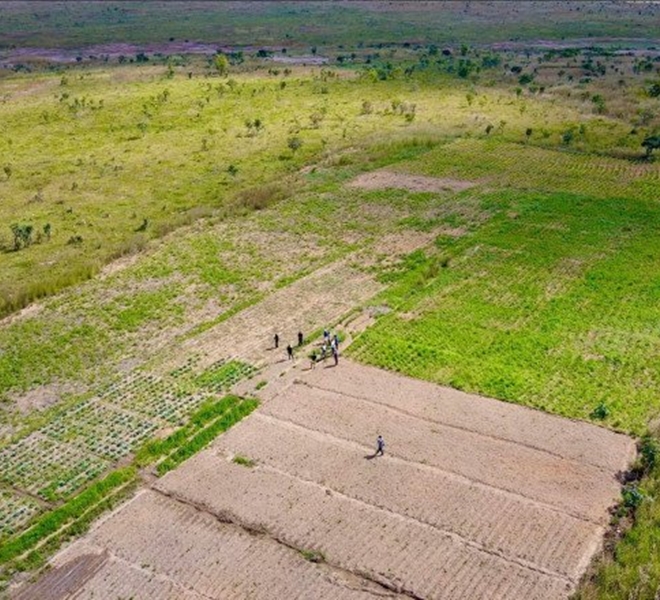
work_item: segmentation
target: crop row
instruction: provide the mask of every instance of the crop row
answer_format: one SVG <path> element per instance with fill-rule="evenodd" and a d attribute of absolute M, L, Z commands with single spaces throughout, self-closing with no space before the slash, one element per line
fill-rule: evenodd
<path fill-rule="evenodd" d="M 164 474 L 203 448 L 218 435 L 252 412 L 259 403 L 253 399 L 244 399 L 234 396 L 227 396 L 217 401 L 207 402 L 191 416 L 188 424 L 164 440 L 154 440 L 142 446 L 135 455 L 132 466 L 117 469 L 59 507 L 42 515 L 24 532 L 9 538 L 0 550 L 0 563 L 3 578 L 15 570 L 32 569 L 42 564 L 46 556 L 58 548 L 66 539 L 85 531 L 94 518 L 124 497 L 138 482 L 138 468 L 160 460 L 157 474 Z M 19 503 L 10 499 L 6 493 L 0 496 L 4 506 L 15 509 Z"/>
<path fill-rule="evenodd" d="M 255 399 L 244 400 L 231 408 L 208 426 L 204 428 L 168 456 L 165 460 L 158 464 L 157 471 L 160 476 L 175 468 L 184 461 L 207 446 L 216 437 L 221 433 L 227 430 L 243 418 L 251 413 L 259 404 Z"/>
<path fill-rule="evenodd" d="M 39 510 L 37 503 L 31 499 L 17 496 L 9 492 L 0 492 L 0 540 L 8 535 L 14 534 L 22 526 L 30 520 Z"/>
<path fill-rule="evenodd" d="M 57 502 L 70 497 L 150 439 L 158 429 L 171 426 L 183 426 L 168 439 L 169 450 L 173 451 L 234 405 L 234 400 L 217 401 L 213 399 L 217 392 L 227 390 L 239 380 L 254 373 L 256 369 L 244 363 L 220 361 L 199 375 L 192 370 L 197 359 L 191 357 L 181 368 L 163 377 L 142 373 L 132 373 L 123 380 L 100 390 L 99 397 L 87 399 L 56 414 L 51 421 L 30 435 L 0 449 L 0 480 L 10 487 L 39 496 L 49 502 Z M 37 504 L 18 506 L 8 500 L 0 503 L 0 534 L 18 530 L 39 512 Z M 154 443 L 158 453 L 165 451 L 160 440 Z"/>
<path fill-rule="evenodd" d="M 228 390 L 240 380 L 252 377 L 258 371 L 255 367 L 240 361 L 235 360 L 227 362 L 221 361 L 216 362 L 196 378 L 196 384 L 202 388 L 212 392 L 222 392 Z"/>
<path fill-rule="evenodd" d="M 67 496 L 95 478 L 110 466 L 107 461 L 69 444 L 35 433 L 0 451 L 0 478 L 7 484 L 41 496 L 48 501 Z"/>
<path fill-rule="evenodd" d="M 43 515 L 26 531 L 4 543 L 0 549 L 0 565 L 5 565 L 25 554 L 49 536 L 53 535 L 65 526 L 77 522 L 82 523 L 89 509 L 103 502 L 113 491 L 125 486 L 136 479 L 136 470 L 132 467 L 127 467 L 113 472 L 61 506 Z M 31 567 L 40 562 L 38 555 L 29 558 L 26 566 Z"/>
<path fill-rule="evenodd" d="M 157 426 L 154 422 L 140 418 L 132 414 L 115 409 L 94 399 L 57 418 L 41 430 L 43 434 L 55 439 L 72 443 L 79 447 L 87 449 L 95 455 L 111 460 L 117 460 L 125 456 L 136 446 L 146 439 L 156 430 Z"/>
<path fill-rule="evenodd" d="M 348 350 L 352 356 L 375 365 L 462 389 L 542 408 L 574 418 L 603 418 L 611 426 L 641 433 L 657 401 L 655 390 L 660 380 L 660 368 L 647 357 L 658 355 L 657 316 L 651 308 L 657 304 L 657 284 L 660 268 L 654 258 L 660 251 L 660 243 L 654 233 L 660 225 L 656 207 L 645 202 L 520 192 L 499 192 L 482 196 L 493 216 L 468 236 L 450 244 L 440 239 L 435 250 L 412 255 L 386 277 L 391 284 L 378 301 L 395 309 L 358 337 Z M 602 403 L 608 410 L 594 411 Z"/>

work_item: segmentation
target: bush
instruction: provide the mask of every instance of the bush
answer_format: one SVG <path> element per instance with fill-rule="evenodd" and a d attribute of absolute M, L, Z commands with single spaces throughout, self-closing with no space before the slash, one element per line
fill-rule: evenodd
<path fill-rule="evenodd" d="M 593 419 L 603 420 L 609 416 L 610 412 L 608 408 L 605 403 L 601 401 L 593 410 L 590 415 Z"/>
<path fill-rule="evenodd" d="M 640 446 L 639 450 L 641 456 L 642 466 L 645 471 L 652 471 L 658 464 L 658 459 L 660 455 L 660 448 L 657 439 L 648 434 L 643 436 L 640 442 Z"/>
<path fill-rule="evenodd" d="M 238 193 L 235 199 L 235 203 L 236 207 L 252 210 L 261 210 L 287 197 L 287 193 L 283 187 L 275 184 L 271 184 L 251 188 L 244 190 Z"/>
<path fill-rule="evenodd" d="M 623 501 L 623 506 L 627 509 L 632 511 L 636 510 L 643 501 L 644 500 L 644 496 L 637 487 L 637 486 L 633 484 L 625 487 L 622 493 Z"/>

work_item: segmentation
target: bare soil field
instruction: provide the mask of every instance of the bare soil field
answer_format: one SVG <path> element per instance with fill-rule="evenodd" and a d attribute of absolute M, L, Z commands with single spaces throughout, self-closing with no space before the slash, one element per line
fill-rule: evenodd
<path fill-rule="evenodd" d="M 448 191 L 457 192 L 473 187 L 478 184 L 475 182 L 445 178 L 430 177 L 418 175 L 414 175 L 385 170 L 365 173 L 357 177 L 350 183 L 350 187 L 354 187 L 372 190 L 392 188 L 399 189 L 403 189 L 414 192 L 439 192 Z"/>
<path fill-rule="evenodd" d="M 261 408 L 201 453 L 139 493 L 53 559 L 53 569 L 32 587 L 23 589 L 15 598 L 48 600 L 111 597 L 168 598 L 377 598 L 550 600 L 568 598 L 601 542 L 609 517 L 608 508 L 618 500 L 620 489 L 616 476 L 634 458 L 634 440 L 603 429 L 353 364 L 342 359 L 337 367 L 295 365 L 278 380 L 278 392 L 265 400 Z M 374 438 L 380 433 L 386 438 L 385 456 L 373 457 Z"/>

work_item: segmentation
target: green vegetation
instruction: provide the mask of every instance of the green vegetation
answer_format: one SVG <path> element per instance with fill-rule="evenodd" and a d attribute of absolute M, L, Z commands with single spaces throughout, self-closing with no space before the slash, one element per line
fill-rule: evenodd
<path fill-rule="evenodd" d="M 314 563 L 321 563 L 325 562 L 325 556 L 321 551 L 303 549 L 299 551 L 303 558 L 308 561 Z"/>
<path fill-rule="evenodd" d="M 616 428 L 641 434 L 660 407 L 654 390 L 660 382 L 660 370 L 646 359 L 660 350 L 653 333 L 660 269 L 655 257 L 660 255 L 660 243 L 654 233 L 660 222 L 650 182 L 656 171 L 634 177 L 623 164 L 597 178 L 571 176 L 610 161 L 498 144 L 496 156 L 490 153 L 489 142 L 458 142 L 440 152 L 433 151 L 408 166 L 433 175 L 474 179 L 476 174 L 509 189 L 480 193 L 479 207 L 463 216 L 436 217 L 436 225 L 454 228 L 454 234 L 438 236 L 434 250 L 418 251 L 382 275 L 391 285 L 377 301 L 395 309 L 357 339 L 348 352 L 364 361 L 425 379 L 581 419 L 596 418 Z M 478 154 L 485 158 L 472 162 Z"/>
<path fill-rule="evenodd" d="M 185 460 L 201 450 L 206 446 L 221 433 L 225 431 L 250 413 L 257 407 L 258 403 L 256 400 L 244 400 L 239 404 L 231 408 L 227 412 L 198 433 L 181 446 L 166 459 L 157 466 L 158 475 L 162 475 L 175 468 Z"/>
<path fill-rule="evenodd" d="M 25 555 L 24 561 L 15 563 L 14 568 L 33 568 L 42 562 L 43 549 L 33 549 L 46 541 L 51 551 L 73 534 L 80 534 L 99 513 L 99 509 L 115 494 L 136 481 L 136 470 L 131 467 L 116 470 L 103 479 L 99 481 L 71 500 L 39 518 L 27 531 L 12 539 L 3 542 L 0 552 L 0 565 L 5 565 Z"/>
<path fill-rule="evenodd" d="M 410 375 L 641 435 L 641 457 L 614 520 L 622 538 L 594 569 L 577 598 L 654 600 L 660 583 L 658 435 L 653 426 L 660 410 L 656 311 L 660 281 L 658 229 L 658 59 L 639 37 L 656 38 L 658 6 L 648 3 L 448 3 L 431 7 L 391 3 L 353 3 L 338 10 L 329 3 L 279 3 L 80 2 L 63 5 L 12 1 L 3 5 L 5 68 L 0 68 L 0 223 L 0 316 L 29 308 L 0 326 L 0 560 L 5 574 L 39 565 L 47 554 L 131 490 L 141 466 L 166 474 L 256 407 L 256 401 L 222 395 L 257 369 L 229 356 L 202 370 L 195 350 L 182 357 L 181 345 L 198 340 L 244 309 L 322 267 L 343 258 L 379 278 L 387 288 L 372 302 L 383 309 L 375 325 L 359 336 L 347 352 L 358 359 Z M 446 179 L 446 190 L 354 189 L 344 185 L 358 175 L 381 168 Z M 51 47 L 50 57 L 75 59 L 75 65 L 12 57 L 13 44 Z M 433 239 L 425 248 L 400 257 L 386 243 L 394 235 Z M 137 47 L 105 55 L 81 46 L 106 42 L 157 43 L 153 53 Z M 185 55 L 187 39 L 207 41 L 199 56 Z M 562 44 L 525 47 L 524 40 L 561 38 Z M 215 49 L 217 41 L 259 49 Z M 594 44 L 570 43 L 570 36 L 594 37 Z M 308 561 L 323 562 L 321 552 L 302 551 Z M 309 53 L 326 64 L 302 65 Z M 237 456 L 234 462 L 250 468 L 250 458 Z M 506 40 L 505 46 L 483 47 L 483 43 Z"/>
<path fill-rule="evenodd" d="M 304 48 L 308 53 L 317 54 L 329 46 L 351 62 L 350 48 L 392 43 L 453 44 L 509 40 L 561 39 L 575 37 L 655 37 L 656 9 L 651 3 L 608 6 L 588 2 L 525 4 L 513 1 L 488 4 L 450 2 L 439 6 L 407 6 L 396 3 L 376 6 L 368 2 L 355 2 L 338 10 L 322 2 L 232 3 L 149 2 L 134 1 L 78 2 L 59 10 L 52 3 L 10 2 L 3 7 L 3 21 L 8 34 L 2 42 L 6 46 L 11 44 L 53 47 L 75 47 L 93 44 L 119 42 L 142 43 L 163 43 L 190 40 L 267 47 L 261 50 L 264 54 L 283 47 Z M 145 60 L 137 55 L 124 58 L 139 62 Z M 85 52 L 79 52 L 80 59 L 89 60 Z M 101 53 L 95 59 L 104 60 Z"/>
<path fill-rule="evenodd" d="M 250 458 L 239 455 L 236 455 L 232 460 L 233 463 L 249 468 L 253 468 L 256 464 L 254 460 L 250 459 Z"/>
<path fill-rule="evenodd" d="M 116 469 L 102 479 L 94 483 L 59 506 L 41 515 L 23 532 L 3 540 L 0 550 L 0 569 L 3 579 L 11 575 L 13 571 L 38 568 L 47 557 L 71 537 L 82 534 L 98 516 L 116 504 L 135 488 L 138 482 L 138 468 L 157 462 L 157 474 L 162 475 L 193 455 L 256 408 L 258 401 L 250 399 L 244 400 L 235 396 L 227 396 L 216 402 L 207 402 L 192 416 L 187 424 L 166 439 L 150 441 L 136 452 L 132 466 Z M 251 466 L 246 458 L 245 466 Z"/>
<path fill-rule="evenodd" d="M 136 452 L 134 460 L 137 467 L 144 467 L 172 453 L 184 444 L 198 432 L 218 417 L 223 415 L 240 402 L 240 398 L 233 396 L 226 396 L 217 402 L 207 401 L 199 410 L 192 414 L 187 424 L 173 434 L 162 440 L 151 440 Z"/>

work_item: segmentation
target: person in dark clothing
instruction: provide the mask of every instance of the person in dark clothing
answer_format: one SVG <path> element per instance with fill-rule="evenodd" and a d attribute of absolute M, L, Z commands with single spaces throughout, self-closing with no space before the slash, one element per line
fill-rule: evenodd
<path fill-rule="evenodd" d="M 298 333 L 298 346 L 302 346 L 303 344 L 304 339 L 303 334 L 300 330 Z"/>
<path fill-rule="evenodd" d="M 293 361 L 294 357 L 293 349 L 291 345 L 292 344 L 288 344 L 287 347 L 287 351 L 288 359 Z"/>
<path fill-rule="evenodd" d="M 274 336 L 274 347 L 277 349 L 279 346 L 279 336 L 276 332 Z"/>
<path fill-rule="evenodd" d="M 339 352 L 338 351 L 337 347 L 333 346 L 332 350 L 334 361 L 335 366 L 338 365 Z"/>
<path fill-rule="evenodd" d="M 377 449 L 374 456 L 378 456 L 378 455 L 382 456 L 384 455 L 384 451 L 385 443 L 383 438 L 382 435 L 378 435 L 377 440 Z"/>

